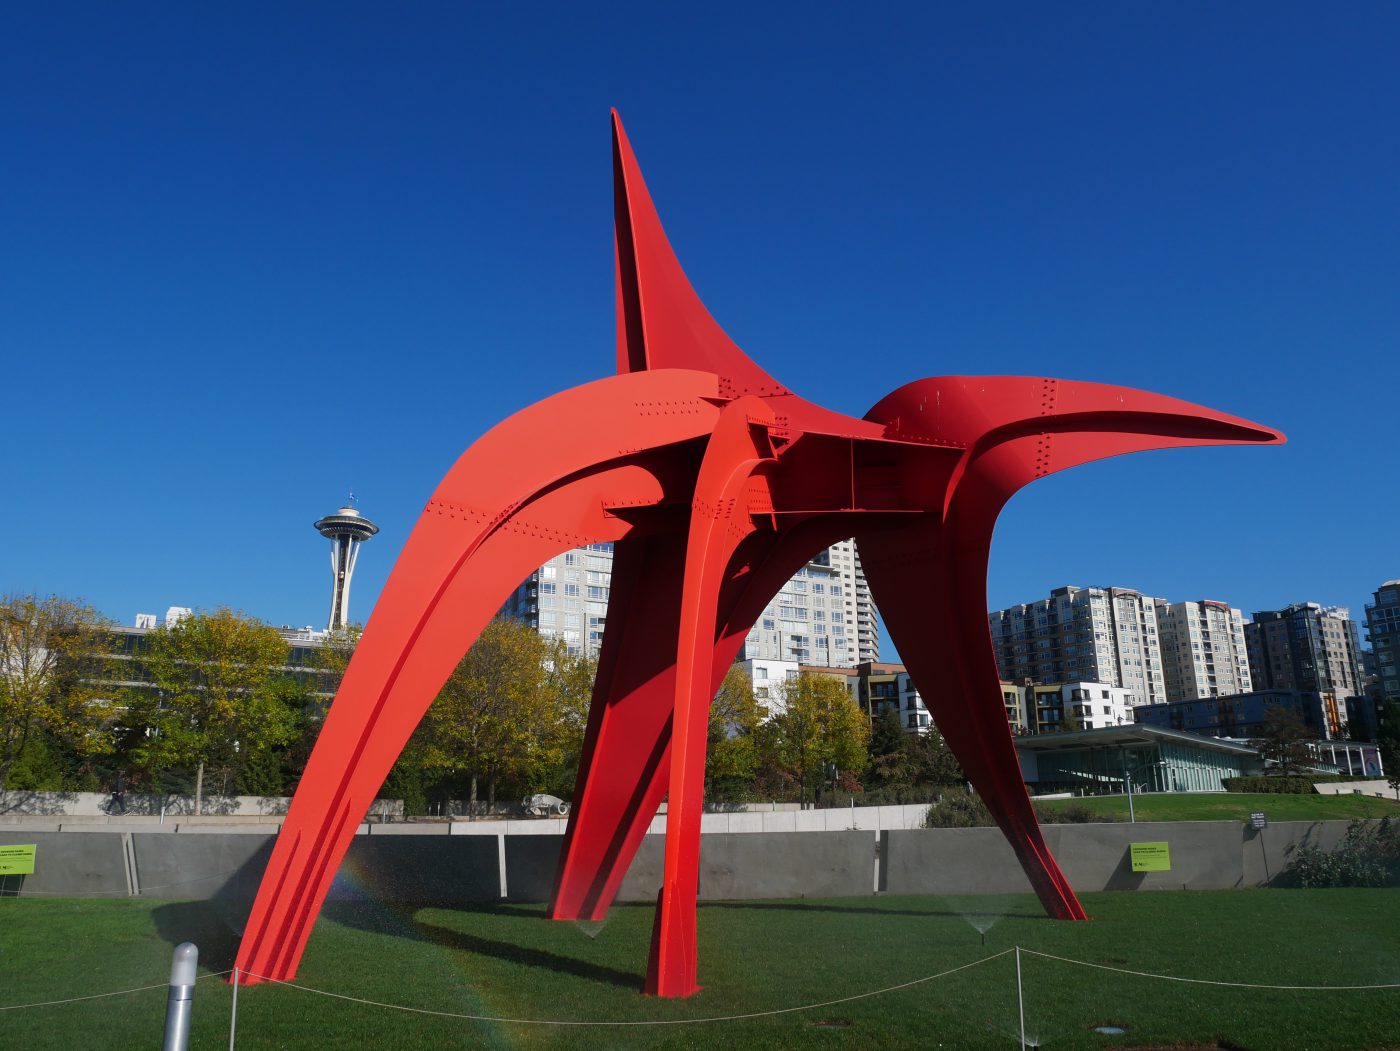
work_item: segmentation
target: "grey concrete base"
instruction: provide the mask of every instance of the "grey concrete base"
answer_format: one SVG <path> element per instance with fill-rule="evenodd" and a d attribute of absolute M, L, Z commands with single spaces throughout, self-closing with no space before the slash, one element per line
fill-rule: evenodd
<path fill-rule="evenodd" d="M 994 828 L 833 832 L 718 833 L 702 836 L 699 885 L 701 900 L 864 896 L 875 892 L 878 853 L 878 890 L 892 894 L 996 894 L 1028 892 L 1029 884 L 1000 832 Z M 206 831 L 195 835 L 154 831 L 109 831 L 102 825 L 80 833 L 0 828 L 0 844 L 36 844 L 36 874 L 3 878 L 0 893 L 25 895 L 141 897 L 167 900 L 219 898 L 233 915 L 251 904 L 276 837 Z M 1265 884 L 1288 864 L 1290 848 L 1306 844 L 1330 850 L 1344 837 L 1348 822 L 1276 822 L 1260 833 L 1234 822 L 1103 824 L 1045 826 L 1046 841 L 1075 890 L 1221 889 Z M 329 900 L 461 904 L 501 900 L 501 842 L 509 900 L 543 902 L 552 894 L 562 835 L 447 835 L 435 829 L 430 834 L 357 835 L 331 889 Z M 662 883 L 664 836 L 647 835 L 620 886 L 619 902 L 653 902 Z M 1170 845 L 1172 870 L 1158 873 L 1131 872 L 1130 844 L 1164 841 Z"/>

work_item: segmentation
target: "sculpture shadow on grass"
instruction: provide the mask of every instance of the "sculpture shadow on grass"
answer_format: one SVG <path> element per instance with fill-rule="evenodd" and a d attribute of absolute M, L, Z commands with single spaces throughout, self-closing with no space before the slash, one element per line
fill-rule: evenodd
<path fill-rule="evenodd" d="M 981 915 L 1003 917 L 1013 916 L 1018 919 L 1049 921 L 1053 918 L 1040 911 L 1023 913 L 990 907 L 984 910 L 940 907 L 921 908 L 884 908 L 862 904 L 843 905 L 797 901 L 716 901 L 700 902 L 698 907 L 703 910 L 719 907 L 733 909 L 829 913 L 838 914 L 927 918 L 952 918 L 961 919 Z"/>
<path fill-rule="evenodd" d="M 340 902 L 327 905 L 323 915 L 332 922 L 352 929 L 419 941 L 443 949 L 489 957 L 511 963 L 629 989 L 642 989 L 644 976 L 641 971 L 629 972 L 536 946 L 525 945 L 420 919 L 419 913 L 434 907 L 431 903 L 397 904 Z M 449 909 L 468 920 L 473 915 L 487 918 L 500 915 L 540 920 L 544 912 L 510 905 L 443 903 L 439 908 Z"/>

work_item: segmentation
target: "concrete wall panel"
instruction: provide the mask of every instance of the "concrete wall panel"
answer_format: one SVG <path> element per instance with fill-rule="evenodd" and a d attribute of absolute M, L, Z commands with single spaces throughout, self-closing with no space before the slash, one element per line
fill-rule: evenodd
<path fill-rule="evenodd" d="M 132 836 L 141 897 L 168 900 L 203 900 L 223 894 L 250 905 L 272 850 L 275 835 L 212 834 L 204 833 L 196 835 L 135 832 Z"/>
<path fill-rule="evenodd" d="M 881 889 L 892 894 L 922 894 L 1023 893 L 1031 889 L 1010 846 L 997 828 L 970 828 L 966 829 L 892 830 L 882 836 Z"/>
<path fill-rule="evenodd" d="M 699 895 L 702 900 L 721 900 L 859 896 L 873 894 L 875 841 L 874 832 L 830 832 L 820 836 L 791 833 L 712 835 L 701 840 Z"/>
<path fill-rule="evenodd" d="M 500 897 L 498 841 L 495 836 L 356 836 L 328 894 L 329 900 L 378 900 L 387 902 L 448 904 L 497 901 Z"/>
<path fill-rule="evenodd" d="M 716 833 L 701 838 L 699 896 L 703 901 L 765 898 L 834 897 L 873 893 L 875 834 L 846 832 L 820 835 Z M 563 837 L 532 836 L 506 840 L 507 884 L 511 901 L 546 901 L 551 893 Z M 664 866 L 664 836 L 646 836 L 620 886 L 617 900 L 625 902 L 654 902 L 661 885 Z"/>
<path fill-rule="evenodd" d="M 72 835 L 62 832 L 47 832 L 0 828 L 0 845 L 35 845 L 35 871 L 33 875 L 0 877 L 0 890 L 7 894 L 55 896 L 125 896 L 128 892 L 122 833 Z"/>

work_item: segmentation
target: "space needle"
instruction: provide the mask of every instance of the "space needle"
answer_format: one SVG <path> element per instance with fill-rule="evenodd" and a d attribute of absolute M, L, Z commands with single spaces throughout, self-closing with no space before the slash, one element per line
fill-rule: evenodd
<path fill-rule="evenodd" d="M 325 537 L 332 541 L 332 554 L 333 588 L 328 631 L 346 628 L 350 588 L 360 543 L 374 536 L 379 531 L 378 527 L 366 518 L 354 506 L 342 506 L 334 514 L 323 517 L 314 523 L 316 529 Z"/>

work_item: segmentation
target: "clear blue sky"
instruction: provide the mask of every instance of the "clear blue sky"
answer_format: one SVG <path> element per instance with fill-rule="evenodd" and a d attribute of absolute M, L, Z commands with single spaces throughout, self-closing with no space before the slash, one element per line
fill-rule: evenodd
<path fill-rule="evenodd" d="M 1038 481 L 1007 508 L 994 547 L 989 605 L 1035 599 L 1061 583 L 1127 585 L 1176 599 L 1218 597 L 1249 611 L 1307 599 L 1359 608 L 1379 581 L 1400 576 L 1397 381 L 1400 377 L 1400 7 L 1273 4 L 533 5 L 11 5 L 0 29 L 0 337 L 6 457 L 0 484 L 0 589 L 81 595 L 121 622 L 172 605 L 237 607 L 277 623 L 324 624 L 329 583 L 327 545 L 310 527 L 352 489 L 383 532 L 363 549 L 351 613 L 363 619 L 435 482 L 466 445 L 512 410 L 612 368 L 613 302 L 608 107 L 619 107 L 679 256 L 713 313 L 742 346 L 802 395 L 858 416 L 894 386 L 923 375 L 997 373 L 1093 379 L 1162 391 L 1283 428 L 1285 448 L 1189 450 L 1126 457 Z"/>

